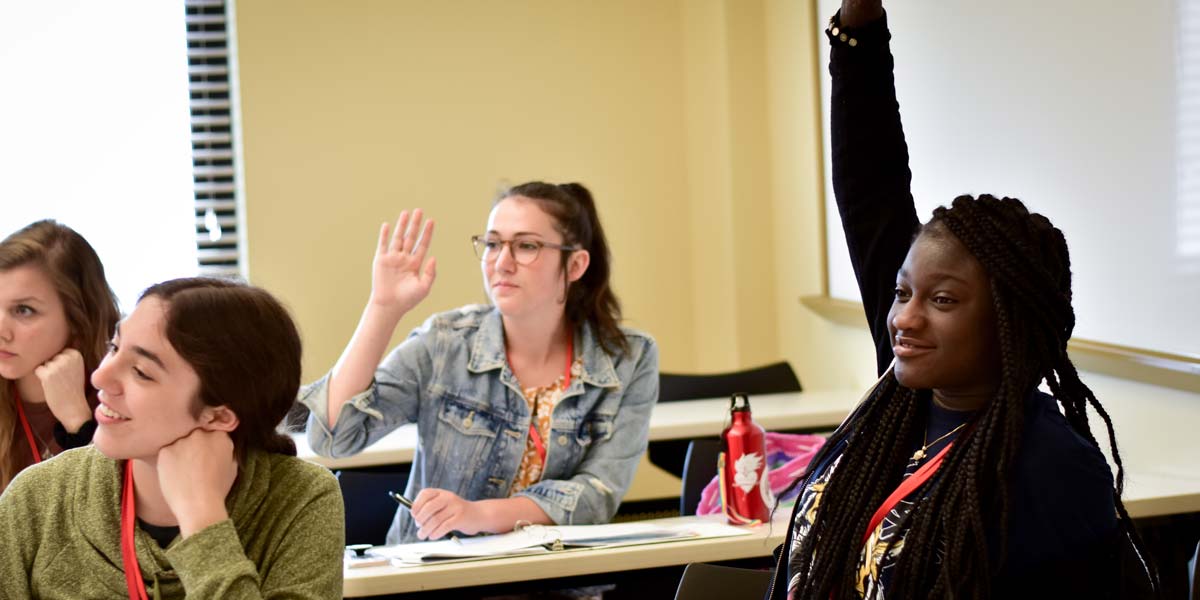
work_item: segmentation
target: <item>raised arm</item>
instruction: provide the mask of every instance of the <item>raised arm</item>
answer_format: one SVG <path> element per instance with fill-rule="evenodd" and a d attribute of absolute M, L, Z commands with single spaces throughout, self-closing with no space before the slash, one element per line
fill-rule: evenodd
<path fill-rule="evenodd" d="M 399 320 L 428 295 L 436 275 L 436 260 L 431 257 L 426 263 L 425 258 L 430 245 L 434 226 L 433 221 L 426 221 L 422 227 L 422 211 L 418 209 L 411 214 L 403 210 L 390 236 L 388 223 L 382 225 L 374 259 L 371 296 L 351 340 L 331 372 L 328 387 L 327 422 L 331 429 L 335 426 L 342 406 L 350 399 L 368 388 Z"/>
<path fill-rule="evenodd" d="M 831 118 L 832 171 L 835 196 L 868 323 L 877 349 L 878 372 L 882 373 L 893 358 L 886 319 L 893 300 L 896 275 L 919 224 L 913 203 L 908 155 L 896 97 L 886 18 L 879 0 L 844 0 L 841 12 L 833 18 L 827 32 L 831 45 L 830 72 L 832 77 Z"/>

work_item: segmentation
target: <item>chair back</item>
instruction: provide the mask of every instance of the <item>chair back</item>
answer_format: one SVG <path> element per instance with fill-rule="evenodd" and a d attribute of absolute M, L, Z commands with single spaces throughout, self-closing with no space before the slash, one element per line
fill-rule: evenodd
<path fill-rule="evenodd" d="M 708 374 L 690 374 L 660 373 L 659 402 L 665 402 L 730 396 L 736 393 L 745 393 L 751 395 L 792 392 L 798 392 L 802 389 L 797 377 L 789 363 L 783 361 L 759 367 L 726 373 Z M 684 464 L 688 440 L 662 440 L 650 442 L 648 449 L 648 456 L 651 463 L 677 477 L 684 478 Z"/>
<path fill-rule="evenodd" d="M 356 470 L 342 470 L 335 472 L 341 489 L 345 512 L 345 534 L 346 544 L 361 544 L 384 545 L 386 536 L 399 505 L 387 495 L 388 490 L 402 492 L 407 482 L 407 472 L 396 472 L 394 468 L 380 471 Z"/>
<path fill-rule="evenodd" d="M 688 446 L 683 469 L 683 480 L 680 499 L 680 515 L 686 516 L 695 514 L 703 491 L 706 486 L 717 474 L 717 462 L 718 456 L 721 451 L 721 441 L 716 438 L 691 439 Z"/>
<path fill-rule="evenodd" d="M 1189 564 L 1189 580 L 1190 594 L 1189 596 L 1191 600 L 1200 600 L 1200 584 L 1197 583 L 1200 578 L 1200 540 L 1197 545 Z"/>
<path fill-rule="evenodd" d="M 771 579 L 771 571 L 737 568 L 701 563 L 690 563 L 685 568 L 674 600 L 760 600 L 765 596 Z"/>
<path fill-rule="evenodd" d="M 660 373 L 659 401 L 663 402 L 729 396 L 739 392 L 751 395 L 790 392 L 798 392 L 802 390 L 800 383 L 790 364 L 786 360 L 760 367 L 725 373 L 707 374 L 694 374 Z"/>

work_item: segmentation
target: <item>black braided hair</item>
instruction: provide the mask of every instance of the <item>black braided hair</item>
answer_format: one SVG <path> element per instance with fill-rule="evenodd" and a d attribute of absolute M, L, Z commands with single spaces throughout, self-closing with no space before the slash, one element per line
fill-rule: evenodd
<path fill-rule="evenodd" d="M 1113 495 L 1122 529 L 1144 561 L 1154 588 L 1159 578 L 1121 501 L 1124 471 L 1111 420 L 1093 393 L 1081 381 L 1067 354 L 1067 343 L 1074 326 L 1069 253 L 1063 234 L 1042 215 L 1030 212 L 1019 200 L 982 195 L 977 199 L 966 195 L 956 198 L 950 207 L 939 207 L 919 235 L 955 236 L 981 264 L 989 277 L 1001 360 L 999 387 L 946 457 L 939 473 L 901 525 L 908 529 L 887 590 L 888 599 L 943 597 L 988 598 L 998 566 L 989 559 L 987 531 L 999 532 L 999 556 L 1005 556 L 1009 503 L 1008 480 L 1022 441 L 1026 397 L 1045 379 L 1071 427 L 1095 447 L 1099 445 L 1089 426 L 1086 408 L 1090 404 L 1104 422 L 1117 472 Z M 889 371 L 858 411 L 833 435 L 811 464 L 819 464 L 843 439 L 847 440 L 838 467 L 826 486 L 815 520 L 796 553 L 809 559 L 795 562 L 796 598 L 854 598 L 862 535 L 872 514 L 899 481 L 922 422 L 929 392 L 904 388 Z"/>

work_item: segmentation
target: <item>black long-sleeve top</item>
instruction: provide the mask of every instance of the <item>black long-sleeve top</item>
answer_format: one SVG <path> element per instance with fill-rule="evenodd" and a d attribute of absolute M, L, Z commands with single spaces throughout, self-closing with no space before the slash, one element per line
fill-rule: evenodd
<path fill-rule="evenodd" d="M 893 301 L 897 274 L 919 225 L 911 191 L 911 171 L 895 88 L 886 16 L 853 31 L 827 32 L 830 40 L 832 173 L 835 196 L 869 327 L 876 346 L 877 370 L 881 375 L 894 358 L 886 320 Z M 1007 552 L 996 575 L 993 598 L 1108 597 L 1116 593 L 1116 547 L 1119 534 L 1112 494 L 1113 476 L 1103 454 L 1069 426 L 1052 397 L 1036 391 L 1027 400 L 1022 444 L 1011 473 Z M 787 554 L 793 546 L 794 524 L 786 539 L 769 597 L 786 599 L 789 579 Z M 992 557 L 998 559 L 998 546 L 992 534 Z M 816 481 L 822 473 L 814 471 L 807 481 Z M 834 461 L 830 455 L 820 469 Z"/>

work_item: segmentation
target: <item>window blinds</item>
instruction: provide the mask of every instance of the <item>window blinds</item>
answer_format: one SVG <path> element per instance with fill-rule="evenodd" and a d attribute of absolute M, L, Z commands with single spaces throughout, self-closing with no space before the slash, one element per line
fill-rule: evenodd
<path fill-rule="evenodd" d="M 241 276 L 239 239 L 240 240 L 237 161 L 232 105 L 232 93 L 226 1 L 222 0 L 185 0 L 192 146 L 195 195 L 195 230 L 200 274 L 208 276 Z"/>

